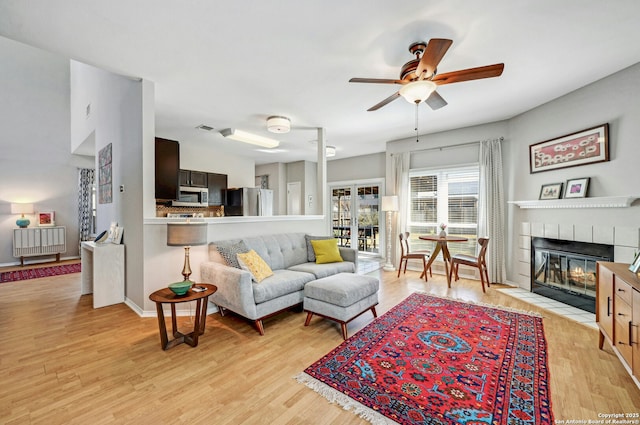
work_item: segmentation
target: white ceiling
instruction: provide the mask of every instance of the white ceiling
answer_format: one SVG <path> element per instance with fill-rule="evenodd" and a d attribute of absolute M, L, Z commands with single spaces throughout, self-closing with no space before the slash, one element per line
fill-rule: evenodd
<path fill-rule="evenodd" d="M 258 163 L 314 159 L 315 127 L 325 127 L 329 145 L 336 145 L 338 158 L 385 151 L 385 142 L 414 136 L 415 107 L 401 98 L 373 113 L 365 110 L 397 91 L 398 86 L 348 83 L 351 77 L 398 78 L 401 65 L 414 58 L 407 50 L 411 42 L 447 37 L 454 41 L 438 68 L 440 73 L 503 62 L 505 67 L 502 77 L 447 85 L 437 90 L 450 104 L 434 112 L 422 103 L 419 112 L 420 135 L 510 118 L 640 61 L 640 0 L 520 0 L 280 0 L 276 1 L 166 0 L 86 0 L 80 1 L 0 0 L 0 35 L 124 75 L 143 78 L 155 82 L 157 135 L 187 143 L 212 143 L 222 151 L 250 156 Z M 293 131 L 282 136 L 278 154 L 260 152 L 249 145 L 227 140 L 217 133 L 195 129 L 202 123 L 219 129 L 232 127 L 267 136 L 266 118 L 272 114 L 290 117 Z"/>

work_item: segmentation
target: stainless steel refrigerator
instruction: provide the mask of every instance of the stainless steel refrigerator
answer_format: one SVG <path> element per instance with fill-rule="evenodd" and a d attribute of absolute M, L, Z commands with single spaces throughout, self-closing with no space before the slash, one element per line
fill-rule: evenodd
<path fill-rule="evenodd" d="M 226 216 L 273 216 L 273 190 L 269 189 L 251 188 L 238 188 L 236 189 L 226 189 L 224 192 L 225 202 L 224 207 Z"/>

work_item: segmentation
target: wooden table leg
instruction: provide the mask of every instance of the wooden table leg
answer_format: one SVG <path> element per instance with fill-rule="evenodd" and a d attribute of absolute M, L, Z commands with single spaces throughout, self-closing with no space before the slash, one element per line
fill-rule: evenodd
<path fill-rule="evenodd" d="M 451 288 L 451 277 L 449 273 L 449 269 L 450 265 L 452 268 L 451 262 L 451 258 L 446 241 L 444 241 L 443 244 L 443 248 L 442 250 L 443 254 L 443 258 L 445 266 L 445 272 L 448 284 L 448 288 Z"/>
<path fill-rule="evenodd" d="M 425 268 L 420 276 L 420 278 L 427 275 L 426 274 L 427 270 L 432 266 L 432 264 L 435 260 L 438 254 L 441 250 L 441 245 L 440 247 L 441 242 L 436 242 L 436 245 L 433 252 L 430 256 Z"/>
<path fill-rule="evenodd" d="M 168 339 L 165 321 L 162 303 L 156 303 L 158 323 L 162 349 L 165 350 L 168 348 Z"/>

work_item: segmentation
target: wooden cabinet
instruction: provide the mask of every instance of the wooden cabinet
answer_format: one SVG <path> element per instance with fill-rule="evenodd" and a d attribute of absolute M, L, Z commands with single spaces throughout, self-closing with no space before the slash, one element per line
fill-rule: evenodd
<path fill-rule="evenodd" d="M 208 182 L 207 173 L 199 171 L 181 169 L 179 172 L 179 185 L 187 187 L 193 187 L 208 188 Z"/>
<path fill-rule="evenodd" d="M 60 262 L 60 254 L 66 252 L 66 228 L 63 226 L 53 226 L 55 227 L 25 228 L 14 229 L 13 238 L 13 256 L 20 259 L 22 265 L 24 265 L 24 257 L 52 255 L 56 254 L 56 261 Z"/>
<path fill-rule="evenodd" d="M 228 182 L 226 174 L 208 173 L 207 177 L 208 179 L 208 199 L 209 205 L 215 206 L 224 205 L 223 194 L 223 190 L 227 188 L 227 182 Z"/>
<path fill-rule="evenodd" d="M 163 200 L 174 200 L 178 198 L 179 162 L 180 164 L 179 145 L 177 141 L 159 138 L 155 138 L 155 198 Z"/>
<path fill-rule="evenodd" d="M 604 339 L 608 342 L 627 370 L 631 375 L 635 383 L 640 387 L 640 277 L 628 270 L 628 264 L 604 262 L 597 262 L 597 289 L 596 293 L 597 303 L 596 319 L 598 323 L 600 334 L 599 346 L 602 350 Z"/>

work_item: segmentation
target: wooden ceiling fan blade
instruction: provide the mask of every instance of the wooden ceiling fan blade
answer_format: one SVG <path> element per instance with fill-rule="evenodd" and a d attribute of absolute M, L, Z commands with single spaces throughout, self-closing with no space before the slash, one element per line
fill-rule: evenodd
<path fill-rule="evenodd" d="M 504 68 L 504 63 L 466 69 L 437 75 L 431 80 L 439 85 L 461 82 L 478 79 L 497 77 L 501 75 Z"/>
<path fill-rule="evenodd" d="M 389 84 L 405 84 L 406 82 L 402 80 L 392 79 L 387 79 L 365 78 L 352 78 L 348 81 L 350 82 L 363 83 L 368 83 Z"/>
<path fill-rule="evenodd" d="M 438 65 L 453 42 L 449 39 L 431 39 L 428 43 L 426 48 L 418 65 L 415 72 L 416 76 L 423 78 L 428 78 L 433 75 Z"/>
<path fill-rule="evenodd" d="M 441 97 L 437 91 L 435 91 L 431 93 L 431 94 L 425 101 L 425 102 L 432 110 L 436 110 L 441 108 L 447 105 L 448 103 Z"/>
<path fill-rule="evenodd" d="M 392 95 L 375 105 L 368 109 L 367 111 L 374 111 L 390 103 L 400 97 L 400 96 L 399 92 L 397 92 Z"/>

